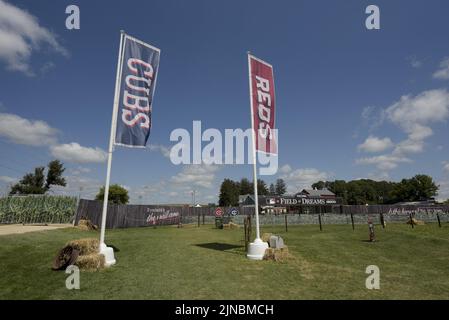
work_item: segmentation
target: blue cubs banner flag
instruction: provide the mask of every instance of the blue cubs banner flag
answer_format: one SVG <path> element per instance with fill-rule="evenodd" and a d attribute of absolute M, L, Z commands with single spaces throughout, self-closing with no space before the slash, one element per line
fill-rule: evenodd
<path fill-rule="evenodd" d="M 124 34 L 121 41 L 119 70 L 118 71 L 119 79 L 118 92 L 116 92 L 115 115 L 116 128 L 114 144 L 132 147 L 145 147 L 150 134 L 152 123 L 152 105 L 159 64 L 160 54 L 161 50 L 128 35 Z"/>

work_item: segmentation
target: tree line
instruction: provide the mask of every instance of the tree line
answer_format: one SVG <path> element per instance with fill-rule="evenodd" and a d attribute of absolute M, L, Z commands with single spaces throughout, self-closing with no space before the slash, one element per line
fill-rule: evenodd
<path fill-rule="evenodd" d="M 240 181 L 236 181 L 229 179 L 224 179 L 220 187 L 219 202 L 219 206 L 237 206 L 239 202 L 239 195 L 254 194 L 254 182 L 250 181 L 246 178 L 242 178 Z M 281 195 L 285 194 L 287 190 L 287 186 L 283 179 L 277 179 L 275 183 L 271 183 L 268 188 L 264 180 L 258 179 L 257 182 L 258 195 Z"/>
<path fill-rule="evenodd" d="M 47 168 L 42 166 L 40 167 L 36 167 L 33 172 L 25 174 L 18 183 L 12 185 L 10 190 L 9 195 L 43 195 L 50 191 L 51 186 L 66 186 L 66 180 L 63 176 L 64 171 L 66 170 L 62 162 L 58 160 L 53 160 L 48 163 Z M 114 184 L 109 187 L 108 201 L 109 201 L 115 204 L 124 204 L 128 203 L 129 199 L 128 191 L 120 185 Z M 105 188 L 102 186 L 95 198 L 97 200 L 103 200 Z"/>
<path fill-rule="evenodd" d="M 408 179 L 403 179 L 399 182 L 381 181 L 376 181 L 369 179 L 364 179 L 348 181 L 343 180 L 327 181 L 319 181 L 311 185 L 311 188 L 321 190 L 326 188 L 342 199 L 342 204 L 354 205 L 367 204 L 392 204 L 400 202 L 422 201 L 434 198 L 437 194 L 439 187 L 430 176 L 421 174 Z M 234 206 L 238 205 L 239 195 L 254 194 L 253 183 L 243 177 L 240 181 L 234 181 L 230 179 L 224 179 L 220 187 L 219 202 L 219 206 Z M 279 179 L 268 187 L 265 181 L 258 179 L 258 195 L 285 195 L 287 188 L 286 184 L 283 179 Z M 449 199 L 445 203 L 449 204 Z"/>
<path fill-rule="evenodd" d="M 366 179 L 347 181 L 343 180 L 327 181 L 318 181 L 310 186 L 319 190 L 326 188 L 342 199 L 342 203 L 350 205 L 371 204 L 392 204 L 400 202 L 406 202 L 427 200 L 433 198 L 437 195 L 439 187 L 429 175 L 419 174 L 409 179 L 403 179 L 399 182 L 383 181 L 377 181 Z M 46 194 L 52 186 L 66 186 L 66 180 L 63 176 L 65 169 L 63 163 L 57 159 L 48 163 L 47 167 L 36 167 L 32 173 L 25 174 L 19 182 L 11 186 L 10 195 Z M 237 181 L 225 178 L 220 187 L 219 206 L 238 206 L 239 195 L 254 194 L 253 183 L 245 177 Z M 258 179 L 257 183 L 259 195 L 284 195 L 288 189 L 284 179 L 279 179 L 267 186 L 265 181 Z M 119 185 L 110 185 L 108 201 L 119 204 L 127 204 L 129 199 L 128 191 Z M 102 200 L 104 196 L 104 187 L 101 187 L 95 200 Z M 449 198 L 445 203 L 449 205 Z"/>
<path fill-rule="evenodd" d="M 400 202 L 410 202 L 427 200 L 436 197 L 439 187 L 429 175 L 418 174 L 409 179 L 403 179 L 399 182 L 377 181 L 366 179 L 354 180 L 346 182 L 345 180 L 325 181 L 318 181 L 311 186 L 319 190 L 326 188 L 336 194 L 337 197 L 341 197 L 344 204 L 354 205 L 367 204 L 392 204 Z"/>

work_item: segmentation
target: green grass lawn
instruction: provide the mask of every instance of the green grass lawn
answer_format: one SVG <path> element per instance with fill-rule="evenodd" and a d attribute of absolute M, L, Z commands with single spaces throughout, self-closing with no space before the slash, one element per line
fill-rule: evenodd
<path fill-rule="evenodd" d="M 260 261 L 250 261 L 245 256 L 243 245 L 243 230 L 218 230 L 209 225 L 199 227 L 189 226 L 182 228 L 168 227 L 107 230 L 106 237 L 107 243 L 119 249 L 116 253 L 117 265 L 98 272 L 81 272 L 81 290 L 67 290 L 65 286 L 66 275 L 63 271 L 55 272 L 50 269 L 55 254 L 68 240 L 86 237 L 97 237 L 99 233 L 79 231 L 73 228 L 0 237 L 0 299 L 449 299 L 449 225 L 445 224 L 441 229 L 434 223 L 412 229 L 408 225 L 389 224 L 385 230 L 376 225 L 377 243 L 367 243 L 368 229 L 365 225 L 356 226 L 355 232 L 347 225 L 325 225 L 322 233 L 317 226 L 290 226 L 287 233 L 282 227 L 264 227 L 262 232 L 274 232 L 283 236 L 294 258 L 286 262 Z M 369 290 L 365 288 L 365 270 L 368 265 L 377 265 L 380 269 L 380 290 Z"/>

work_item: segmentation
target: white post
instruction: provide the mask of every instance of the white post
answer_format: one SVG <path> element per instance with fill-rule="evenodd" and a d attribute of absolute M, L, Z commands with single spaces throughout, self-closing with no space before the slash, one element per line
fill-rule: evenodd
<path fill-rule="evenodd" d="M 100 239 L 100 253 L 104 255 L 106 262 L 106 266 L 114 265 L 116 261 L 114 257 L 114 253 L 112 248 L 106 246 L 104 241 L 105 237 L 105 232 L 107 211 L 109 190 L 112 159 L 112 155 L 116 130 L 116 122 L 117 116 L 119 95 L 121 78 L 121 71 L 123 57 L 124 37 L 124 31 L 121 31 L 120 38 L 120 42 L 117 69 L 114 100 L 113 107 L 108 153 L 107 172 L 104 193 L 101 228 Z"/>
<path fill-rule="evenodd" d="M 251 74 L 251 67 L 250 52 L 248 52 L 248 59 L 249 81 L 250 103 L 251 114 L 252 142 L 253 173 L 254 181 L 254 196 L 255 208 L 256 230 L 256 238 L 253 243 L 249 244 L 247 257 L 252 260 L 262 260 L 266 249 L 268 248 L 268 244 L 260 239 L 260 233 L 258 199 L 257 176 L 257 167 L 256 144 L 256 139 L 254 127 L 253 97 L 252 83 Z"/>

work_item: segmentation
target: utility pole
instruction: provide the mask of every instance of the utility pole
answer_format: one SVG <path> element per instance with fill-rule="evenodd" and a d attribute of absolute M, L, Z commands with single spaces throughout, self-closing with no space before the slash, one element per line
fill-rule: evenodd
<path fill-rule="evenodd" d="M 192 190 L 191 192 L 192 196 L 192 207 L 196 206 L 195 205 L 195 202 L 196 190 Z"/>

